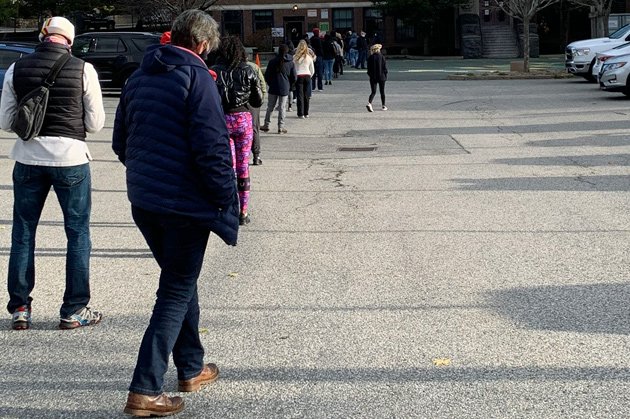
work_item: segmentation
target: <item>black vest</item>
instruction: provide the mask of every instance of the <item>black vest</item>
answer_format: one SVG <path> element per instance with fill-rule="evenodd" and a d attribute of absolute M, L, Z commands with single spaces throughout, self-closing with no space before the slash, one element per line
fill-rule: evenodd
<path fill-rule="evenodd" d="M 84 141 L 86 137 L 84 122 L 83 91 L 83 75 L 84 61 L 75 57 L 71 57 L 60 71 L 53 86 L 50 90 L 50 94 L 45 118 L 39 136 L 60 136 Z M 63 54 L 69 53 L 64 45 L 47 42 L 38 45 L 33 53 L 25 56 L 16 62 L 14 69 L 13 82 L 18 102 L 30 91 L 42 85 L 57 59 Z"/>

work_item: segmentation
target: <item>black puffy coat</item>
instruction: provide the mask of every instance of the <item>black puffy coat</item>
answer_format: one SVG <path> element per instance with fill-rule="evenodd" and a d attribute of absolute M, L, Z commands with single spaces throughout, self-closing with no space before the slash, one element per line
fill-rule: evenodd
<path fill-rule="evenodd" d="M 51 90 L 42 127 L 38 136 L 58 136 L 80 140 L 85 140 L 86 134 L 84 123 L 83 90 L 83 77 L 84 61 L 72 56 L 59 73 Z M 38 44 L 33 53 L 25 56 L 16 62 L 13 77 L 13 82 L 16 93 L 16 98 L 18 102 L 32 90 L 42 85 L 56 61 L 61 55 L 70 53 L 65 45 L 49 42 Z"/>
<path fill-rule="evenodd" d="M 263 97 L 261 83 L 255 70 L 245 62 L 241 62 L 238 66 L 232 69 L 226 64 L 221 62 L 211 67 L 217 74 L 216 82 L 222 101 L 223 108 L 225 113 L 238 112 L 248 112 L 247 104 L 257 109 L 262 105 Z"/>
<path fill-rule="evenodd" d="M 368 57 L 367 62 L 367 72 L 369 77 L 372 82 L 386 81 L 388 72 L 385 58 L 380 52 L 372 54 Z"/>

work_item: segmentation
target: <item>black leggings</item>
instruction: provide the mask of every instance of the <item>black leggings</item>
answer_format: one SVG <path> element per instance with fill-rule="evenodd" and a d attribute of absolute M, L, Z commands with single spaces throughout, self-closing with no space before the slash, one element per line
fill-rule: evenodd
<path fill-rule="evenodd" d="M 371 94 L 370 94 L 368 102 L 371 103 L 374 98 L 376 94 L 376 87 L 378 83 L 379 88 L 382 105 L 383 106 L 385 106 L 385 81 L 370 81 L 371 89 Z"/>

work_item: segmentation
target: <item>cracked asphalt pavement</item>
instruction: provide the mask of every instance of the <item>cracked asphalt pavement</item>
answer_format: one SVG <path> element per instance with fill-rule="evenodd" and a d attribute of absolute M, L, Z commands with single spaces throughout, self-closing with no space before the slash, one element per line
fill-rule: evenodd
<path fill-rule="evenodd" d="M 212 237 L 199 282 L 202 334 L 207 360 L 219 364 L 221 379 L 199 393 L 185 394 L 186 408 L 180 417 L 233 418 L 626 418 L 630 409 L 630 109 L 624 96 L 602 92 L 580 79 L 469 81 L 428 80 L 419 61 L 396 61 L 386 87 L 388 111 L 366 112 L 369 85 L 365 73 L 353 69 L 313 96 L 309 120 L 288 112 L 287 135 L 262 134 L 262 166 L 252 167 L 251 224 L 242 228 L 238 247 L 231 248 Z M 110 149 L 111 129 L 118 96 L 106 96 L 107 129 L 89 137 L 93 183 L 91 305 L 105 314 L 101 325 L 73 331 L 56 330 L 64 283 L 65 241 L 61 214 L 54 195 L 49 196 L 38 231 L 36 288 L 33 293 L 34 328 L 23 332 L 11 332 L 8 313 L 0 321 L 0 418 L 120 418 L 139 345 L 153 302 L 159 270 L 130 216 L 123 169 Z M 12 162 L 7 157 L 15 137 L 4 132 L 0 136 L 0 275 L 6 276 L 10 247 L 12 208 Z M 176 377 L 172 364 L 166 378 L 165 391 L 175 393 Z"/>

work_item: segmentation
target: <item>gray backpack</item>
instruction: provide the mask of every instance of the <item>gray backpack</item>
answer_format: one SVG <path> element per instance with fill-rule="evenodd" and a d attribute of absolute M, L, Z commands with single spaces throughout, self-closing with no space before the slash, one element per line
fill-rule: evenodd
<path fill-rule="evenodd" d="M 67 53 L 62 55 L 55 63 L 47 77 L 44 81 L 42 86 L 36 88 L 27 93 L 20 101 L 17 106 L 17 111 L 13 122 L 11 128 L 22 140 L 27 141 L 38 135 L 42 127 L 46 112 L 49 95 L 49 89 L 52 87 L 59 72 L 63 66 L 70 58 L 71 54 Z"/>

